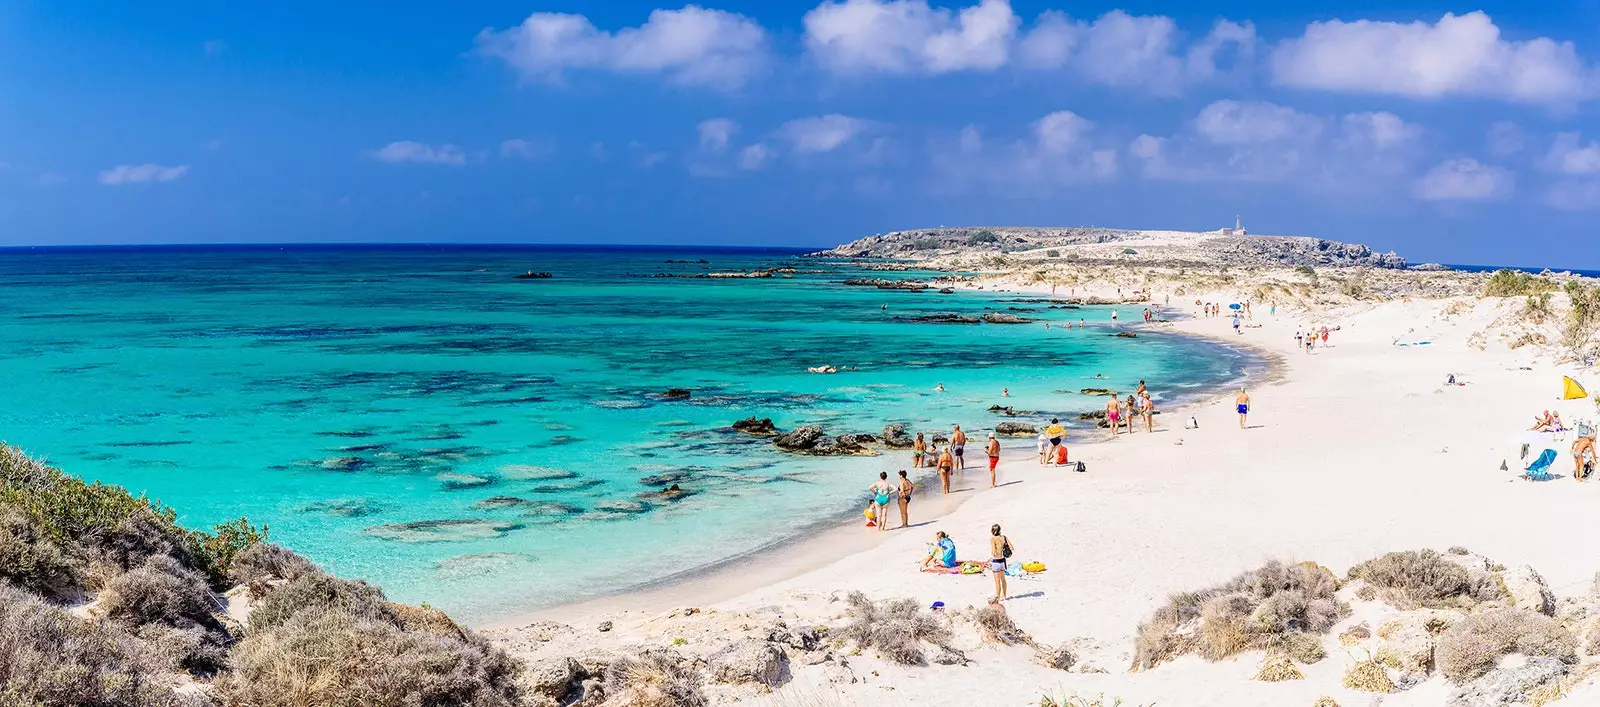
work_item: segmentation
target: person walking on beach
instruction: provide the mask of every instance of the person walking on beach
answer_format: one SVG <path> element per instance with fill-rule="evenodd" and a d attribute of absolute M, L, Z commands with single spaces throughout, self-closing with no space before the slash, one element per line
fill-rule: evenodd
<path fill-rule="evenodd" d="M 1000 524 L 994 524 L 991 528 L 991 557 L 989 569 L 994 578 L 995 584 L 995 597 L 1002 601 L 1008 599 L 1006 580 L 1007 561 L 1014 553 L 1014 549 L 1007 537 L 1003 535 Z"/>
<path fill-rule="evenodd" d="M 943 494 L 947 496 L 950 492 L 951 475 L 953 470 L 953 458 L 947 445 L 946 450 L 939 454 L 937 462 L 937 469 L 942 481 Z"/>
<path fill-rule="evenodd" d="M 1241 387 L 1236 398 L 1236 410 L 1239 417 L 1239 425 L 1241 429 L 1246 429 L 1246 421 L 1250 406 L 1250 398 L 1245 389 Z"/>
<path fill-rule="evenodd" d="M 964 447 L 967 440 L 965 433 L 961 429 L 958 423 L 953 426 L 953 433 L 950 442 L 950 446 L 954 456 L 954 465 L 956 470 L 964 470 Z"/>
<path fill-rule="evenodd" d="M 873 502 L 875 506 L 875 520 L 879 532 L 887 531 L 888 522 L 887 509 L 891 499 L 896 492 L 894 486 L 888 480 L 887 472 L 880 472 L 879 481 L 873 484 L 869 489 L 873 494 Z"/>
<path fill-rule="evenodd" d="M 1153 433 L 1153 415 L 1155 410 L 1153 400 L 1147 391 L 1140 396 L 1138 410 L 1147 428 L 1147 433 Z"/>
<path fill-rule="evenodd" d="M 1303 334 L 1297 328 L 1295 335 L 1297 349 L 1303 348 Z"/>
<path fill-rule="evenodd" d="M 913 468 L 924 468 L 924 458 L 927 451 L 927 444 L 924 437 L 924 433 L 918 432 L 915 438 L 913 448 Z"/>
<path fill-rule="evenodd" d="M 909 524 L 909 517 L 908 512 L 910 499 L 915 489 L 915 484 L 910 481 L 905 470 L 898 471 L 899 479 L 899 494 L 898 503 L 901 520 L 900 528 L 906 528 Z"/>
<path fill-rule="evenodd" d="M 997 486 L 997 465 L 1000 459 L 1000 444 L 995 434 L 992 431 L 988 436 L 986 450 L 989 462 L 989 471 L 991 479 L 991 489 Z"/>
<path fill-rule="evenodd" d="M 1242 333 L 1240 328 L 1241 326 L 1241 321 L 1240 316 L 1236 313 L 1232 318 L 1232 326 L 1236 334 L 1237 335 Z"/>
<path fill-rule="evenodd" d="M 1108 400 L 1106 404 L 1106 418 L 1110 428 L 1113 437 L 1119 433 L 1120 421 L 1120 411 L 1118 399 L 1115 393 Z"/>

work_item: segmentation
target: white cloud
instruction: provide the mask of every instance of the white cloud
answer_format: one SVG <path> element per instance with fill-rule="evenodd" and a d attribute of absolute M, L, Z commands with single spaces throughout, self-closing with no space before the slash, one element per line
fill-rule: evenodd
<path fill-rule="evenodd" d="M 1545 197 L 1545 203 L 1564 210 L 1575 211 L 1589 210 L 1600 206 L 1600 181 L 1589 179 L 1583 180 L 1569 180 L 1558 183 L 1551 187 Z"/>
<path fill-rule="evenodd" d="M 1514 180 L 1511 174 L 1504 168 L 1483 164 L 1469 157 L 1445 161 L 1433 167 L 1416 183 L 1414 193 L 1420 199 L 1432 201 L 1477 201 L 1501 198 L 1510 195 L 1514 186 Z"/>
<path fill-rule="evenodd" d="M 763 168 L 769 161 L 771 157 L 771 150 L 764 143 L 756 143 L 743 148 L 739 154 L 739 167 L 744 170 L 751 171 Z"/>
<path fill-rule="evenodd" d="M 1164 16 L 1136 16 L 1116 9 L 1091 22 L 1075 21 L 1060 11 L 1045 11 L 1018 45 L 1019 64 L 1032 69 L 1071 69 L 1090 82 L 1115 87 L 1142 87 L 1159 94 L 1175 94 L 1188 82 L 1211 79 L 1232 69 L 1222 66 L 1226 63 L 1247 65 L 1253 55 L 1256 38 L 1253 24 L 1218 21 L 1207 36 L 1184 50 L 1182 34 L 1172 18 Z"/>
<path fill-rule="evenodd" d="M 1230 181 L 1281 182 L 1329 192 L 1358 192 L 1381 188 L 1408 173 L 1416 157 L 1421 129 L 1388 112 L 1353 113 L 1334 117 L 1317 116 L 1267 102 L 1220 100 L 1203 107 L 1186 131 L 1167 137 L 1140 135 L 1128 145 L 1128 153 L 1139 162 L 1142 175 L 1148 179 L 1187 181 Z"/>
<path fill-rule="evenodd" d="M 1216 144 L 1235 145 L 1271 142 L 1291 138 L 1314 138 L 1323 129 L 1319 118 L 1267 102 L 1219 100 L 1204 107 L 1195 119 L 1195 128 L 1199 135 Z"/>
<path fill-rule="evenodd" d="M 1024 196 L 1042 197 L 1057 193 L 1064 187 L 1114 178 L 1118 171 L 1117 151 L 1101 138 L 1094 123 L 1073 112 L 1064 110 L 1051 113 L 1031 123 L 1025 136 L 991 149 L 975 126 L 968 126 L 954 136 L 934 143 L 933 164 L 937 190 L 954 192 L 985 191 L 1009 197 Z"/>
<path fill-rule="evenodd" d="M 930 7 L 926 0 L 846 0 L 825 2 L 808 12 L 803 19 L 806 49 L 824 68 L 841 73 L 919 73 L 934 74 L 966 70 L 992 70 L 1007 64 L 1010 45 L 1020 22 L 1007 0 L 985 0 L 956 12 L 947 9 Z"/>
<path fill-rule="evenodd" d="M 554 152 L 554 148 L 548 141 L 540 140 L 531 140 L 520 138 L 514 138 L 502 142 L 499 147 L 499 153 L 502 158 L 513 158 L 531 161 L 546 159 Z"/>
<path fill-rule="evenodd" d="M 1488 131 L 1486 139 L 1486 146 L 1491 154 L 1498 157 L 1505 157 L 1519 153 L 1524 149 L 1526 140 L 1523 132 L 1519 126 L 1512 122 L 1503 120 L 1493 123 Z"/>
<path fill-rule="evenodd" d="M 1449 95 L 1479 96 L 1534 103 L 1569 103 L 1594 94 L 1595 72 L 1579 58 L 1572 43 L 1540 38 L 1524 41 L 1505 41 L 1489 16 L 1480 11 L 1459 16 L 1447 13 L 1435 24 L 1420 22 L 1403 23 L 1363 20 L 1348 22 L 1334 20 L 1309 24 L 1303 36 L 1281 42 L 1273 52 L 1272 73 L 1276 83 L 1286 86 L 1337 91 L 1380 93 L 1419 98 L 1437 98 Z"/>
<path fill-rule="evenodd" d="M 465 153 L 455 146 L 447 144 L 436 147 L 427 144 L 411 141 L 397 141 L 375 150 L 369 151 L 366 155 L 375 160 L 391 164 L 408 163 L 423 163 L 457 165 L 464 165 L 467 160 Z"/>
<path fill-rule="evenodd" d="M 1568 175 L 1589 175 L 1600 174 L 1600 142 L 1591 141 L 1586 145 L 1582 145 L 1580 133 L 1575 132 L 1558 133 L 1545 159 L 1545 167 L 1551 171 Z"/>
<path fill-rule="evenodd" d="M 714 118 L 702 122 L 697 127 L 701 148 L 708 151 L 719 152 L 726 150 L 733 135 L 738 131 L 739 127 L 737 123 L 727 118 Z"/>
<path fill-rule="evenodd" d="M 791 143 L 793 151 L 797 153 L 820 153 L 831 152 L 867 130 L 870 125 L 868 121 L 838 114 L 831 114 L 823 116 L 794 120 L 783 124 L 777 131 L 778 135 Z"/>
<path fill-rule="evenodd" d="M 475 38 L 479 53 L 502 59 L 529 80 L 559 84 L 568 70 L 599 70 L 640 74 L 662 74 L 675 84 L 737 89 L 766 67 L 768 38 L 764 29 L 750 18 L 737 14 L 690 5 L 678 10 L 653 10 L 645 24 L 612 32 L 600 30 L 583 15 L 535 12 L 518 26 L 499 31 L 485 29 Z"/>
<path fill-rule="evenodd" d="M 152 163 L 137 165 L 120 165 L 99 173 L 98 180 L 103 185 L 117 185 L 159 182 L 170 182 L 185 176 L 189 170 L 189 165 L 168 166 Z"/>

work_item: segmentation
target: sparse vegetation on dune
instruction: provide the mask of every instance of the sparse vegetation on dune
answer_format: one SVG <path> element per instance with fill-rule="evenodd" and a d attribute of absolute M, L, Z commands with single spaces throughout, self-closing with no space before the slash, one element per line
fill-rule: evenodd
<path fill-rule="evenodd" d="M 843 637 L 864 649 L 872 649 L 885 660 L 904 665 L 925 665 L 927 660 L 922 644 L 927 643 L 943 647 L 950 641 L 950 630 L 930 613 L 922 609 L 920 603 L 911 599 L 897 599 L 875 602 L 857 590 L 848 596 L 848 624 L 840 631 Z"/>
<path fill-rule="evenodd" d="M 604 674 L 604 693 L 607 697 L 607 705 L 615 704 L 624 707 L 699 707 L 705 704 L 698 673 L 686 667 L 681 657 L 669 650 L 650 650 L 617 659 L 608 666 Z"/>
<path fill-rule="evenodd" d="M 1461 565 L 1432 550 L 1391 552 L 1350 568 L 1349 579 L 1362 579 L 1374 589 L 1377 597 L 1399 609 L 1413 609 L 1421 607 L 1467 607 L 1478 602 L 1503 598 L 1505 593 L 1486 575 L 1474 577 Z"/>
<path fill-rule="evenodd" d="M 1445 676 L 1458 681 L 1467 681 L 1481 676 L 1491 671 L 1505 654 L 1514 653 L 1532 657 L 1548 657 L 1570 662 L 1576 662 L 1576 638 L 1554 618 L 1523 609 L 1494 609 L 1468 616 L 1445 631 L 1440 637 L 1437 650 L 1439 669 Z"/>
<path fill-rule="evenodd" d="M 1335 597 L 1339 583 L 1330 571 L 1312 563 L 1285 564 L 1274 561 L 1244 573 L 1224 584 L 1194 592 L 1175 593 L 1150 619 L 1138 626 L 1133 669 L 1148 669 L 1178 656 L 1193 653 L 1214 662 L 1250 649 L 1278 649 L 1310 660 L 1321 659 L 1320 636 L 1351 611 Z"/>
<path fill-rule="evenodd" d="M 434 609 L 390 603 L 376 587 L 327 575 L 304 558 L 265 541 L 265 533 L 242 519 L 203 533 L 180 527 L 171 510 L 116 486 L 87 484 L 34 460 L 12 447 L 0 445 L 0 704 L 39 707 L 204 704 L 204 697 L 181 697 L 171 690 L 186 674 L 211 681 L 213 696 L 229 707 L 300 707 L 306 705 L 514 705 L 518 700 L 517 667 L 503 652 Z M 245 583 L 259 600 L 242 639 L 235 642 L 224 627 L 213 588 Z M 70 600 L 98 590 L 88 618 L 75 617 L 50 602 Z"/>

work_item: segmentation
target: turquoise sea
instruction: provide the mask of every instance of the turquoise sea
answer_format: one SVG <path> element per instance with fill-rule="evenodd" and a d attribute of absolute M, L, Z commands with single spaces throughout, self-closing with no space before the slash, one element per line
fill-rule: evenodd
<path fill-rule="evenodd" d="M 942 433 L 958 422 L 981 439 L 995 403 L 1067 417 L 1101 405 L 1075 391 L 1092 385 L 1128 389 L 1141 378 L 1165 401 L 1219 387 L 1253 366 L 1247 355 L 1214 343 L 1151 332 L 1114 339 L 1106 308 L 1056 309 L 1023 295 L 892 291 L 841 285 L 851 277 L 915 277 L 929 273 L 867 272 L 849 263 L 806 259 L 785 250 L 422 246 L 250 246 L 0 250 L 0 437 L 77 475 L 124 485 L 177 508 L 184 523 L 202 527 L 242 515 L 270 526 L 271 537 L 342 575 L 378 582 L 397 601 L 425 602 L 476 621 L 622 589 L 723 560 L 857 512 L 877 471 L 907 467 L 909 453 L 839 458 L 796 457 L 727 427 L 745 416 L 771 417 L 781 429 L 814 422 L 833 432 L 879 432 L 888 421 Z M 1003 310 L 1053 323 L 957 325 L 908 322 L 905 317 L 938 312 L 979 313 Z M 791 266 L 795 274 L 768 279 L 656 277 Z M 673 480 L 694 496 L 632 504 Z M 672 386 L 691 389 L 688 400 L 663 397 Z M 513 279 L 527 270 L 552 272 L 551 279 Z M 822 363 L 842 368 L 833 376 L 806 372 Z M 1082 317 L 1087 330 L 1062 326 Z"/>

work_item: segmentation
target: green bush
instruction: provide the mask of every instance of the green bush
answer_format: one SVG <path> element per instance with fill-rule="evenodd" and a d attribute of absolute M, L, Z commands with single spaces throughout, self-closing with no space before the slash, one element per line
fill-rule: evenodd
<path fill-rule="evenodd" d="M 1570 307 L 1564 333 L 1564 344 L 1574 348 L 1582 346 L 1600 327 L 1600 287 L 1587 287 L 1575 280 L 1566 282 L 1565 289 L 1570 301 Z"/>
<path fill-rule="evenodd" d="M 132 495 L 120 486 L 84 482 L 29 457 L 19 449 L 0 443 L 0 504 L 21 510 L 40 536 L 49 538 L 66 554 L 81 560 L 105 560 L 129 570 L 155 554 L 169 555 L 204 572 L 214 585 L 221 586 L 227 579 L 228 564 L 242 548 L 266 538 L 267 527 L 256 528 L 243 519 L 219 525 L 213 533 L 187 530 L 176 523 L 176 511 L 145 497 Z"/>
<path fill-rule="evenodd" d="M 925 238 L 910 242 L 909 247 L 914 250 L 936 250 L 942 247 L 939 240 L 931 238 Z"/>
<path fill-rule="evenodd" d="M 53 539 L 43 535 L 40 530 L 21 510 L 9 505 L 0 504 L 0 580 L 8 581 L 17 586 L 49 598 L 65 598 L 82 585 L 80 563 L 67 555 Z"/>
<path fill-rule="evenodd" d="M 1553 291 L 1557 288 L 1554 283 L 1548 279 L 1509 269 L 1501 269 L 1493 274 L 1485 284 L 1484 295 L 1491 297 L 1508 297 L 1530 295 Z"/>
<path fill-rule="evenodd" d="M 1000 239 L 992 232 L 987 230 L 983 230 L 968 237 L 967 241 L 968 245 L 975 245 L 995 243 Z"/>
<path fill-rule="evenodd" d="M 1301 265 L 1294 268 L 1294 272 L 1308 276 L 1315 276 L 1315 269 L 1308 265 Z"/>

